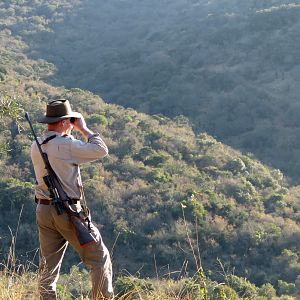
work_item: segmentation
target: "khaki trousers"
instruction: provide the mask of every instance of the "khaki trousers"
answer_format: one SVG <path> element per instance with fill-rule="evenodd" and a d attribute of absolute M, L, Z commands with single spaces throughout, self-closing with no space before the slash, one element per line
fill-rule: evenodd
<path fill-rule="evenodd" d="M 91 271 L 92 289 L 92 299 L 96 300 L 113 299 L 112 274 L 112 267 L 109 252 L 102 240 L 99 230 L 93 225 L 91 225 L 92 233 L 96 239 L 97 243 L 86 248 L 81 248 L 72 225 L 67 214 L 57 215 L 54 205 L 46 205 L 38 204 L 36 210 L 36 215 L 39 232 L 40 248 L 40 263 L 39 270 L 40 278 L 39 282 L 40 300 L 50 300 L 57 299 L 56 290 L 56 286 L 63 258 L 69 242 L 79 255 L 81 259 Z M 77 211 L 81 210 L 80 205 L 75 206 Z"/>

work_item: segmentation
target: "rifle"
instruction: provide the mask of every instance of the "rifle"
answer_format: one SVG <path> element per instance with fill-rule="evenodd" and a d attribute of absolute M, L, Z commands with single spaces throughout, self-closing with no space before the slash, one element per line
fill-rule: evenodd
<path fill-rule="evenodd" d="M 65 212 L 69 215 L 70 220 L 74 228 L 81 247 L 86 247 L 96 243 L 96 240 L 91 233 L 89 227 L 86 222 L 90 223 L 89 217 L 82 212 L 78 212 L 73 209 L 70 204 L 70 199 L 66 193 L 63 189 L 58 177 L 52 168 L 49 161 L 48 156 L 45 152 L 43 152 L 33 128 L 28 112 L 26 112 L 25 117 L 29 124 L 36 143 L 39 151 L 42 157 L 44 164 L 48 174 L 42 178 L 43 179 L 48 188 L 51 197 L 57 213 L 59 216 Z"/>

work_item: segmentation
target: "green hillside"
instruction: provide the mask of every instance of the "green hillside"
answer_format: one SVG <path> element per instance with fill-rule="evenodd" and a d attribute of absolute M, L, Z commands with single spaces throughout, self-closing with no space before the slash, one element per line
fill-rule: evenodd
<path fill-rule="evenodd" d="M 278 280 L 294 283 L 299 277 L 299 240 L 300 228 L 298 223 L 300 203 L 299 187 L 289 189 L 280 171 L 267 168 L 253 158 L 241 154 L 204 133 L 195 136 L 186 119 L 178 118 L 173 121 L 163 116 L 152 117 L 103 102 L 100 98 L 90 93 L 77 89 L 70 90 L 56 89 L 39 81 L 30 80 L 9 73 L 1 85 L 2 101 L 10 101 L 29 111 L 34 119 L 43 112 L 45 104 L 43 99 L 60 95 L 69 98 L 77 109 L 85 115 L 90 126 L 102 134 L 110 149 L 110 156 L 100 164 L 91 164 L 84 167 L 83 174 L 88 201 L 93 211 L 93 219 L 101 225 L 103 234 L 110 247 L 116 242 L 114 253 L 114 264 L 116 272 L 126 269 L 132 273 L 138 271 L 145 276 L 155 275 L 154 258 L 159 275 L 179 271 L 185 261 L 189 261 L 185 275 L 196 272 L 193 256 L 188 240 L 190 235 L 195 252 L 199 246 L 204 268 L 212 279 L 223 281 L 218 272 L 217 258 L 238 276 L 246 277 L 259 286 L 269 281 L 278 288 Z M 34 181 L 29 155 L 30 141 L 28 137 L 28 125 L 22 120 L 17 123 L 3 117 L 1 136 L 5 134 L 9 147 L 9 152 L 2 151 L 1 162 L 1 191 L 0 202 L 2 214 L 1 221 L 1 255 L 5 259 L 11 240 L 10 228 L 17 237 L 17 257 L 21 260 L 30 260 L 36 253 L 37 241 L 32 194 Z M 71 253 L 68 257 L 69 264 L 74 262 Z M 35 124 L 37 130 L 42 130 L 42 126 Z M 19 132 L 16 124 L 23 128 Z M 16 230 L 19 218 L 18 233 Z"/>
<path fill-rule="evenodd" d="M 300 288 L 300 249 L 299 244 L 300 190 L 299 186 L 290 186 L 281 172 L 261 163 L 251 153 L 244 154 L 222 143 L 204 131 L 194 132 L 189 120 L 181 115 L 171 119 L 161 114 L 150 116 L 135 110 L 104 102 L 98 95 L 76 88 L 55 87 L 44 81 L 56 78 L 58 67 L 43 59 L 33 59 L 34 48 L 29 41 L 34 34 L 43 37 L 49 30 L 51 22 L 44 18 L 44 28 L 41 20 L 33 17 L 39 13 L 49 17 L 58 26 L 66 18 L 75 14 L 77 8 L 84 3 L 94 3 L 77 1 L 73 7 L 66 1 L 48 3 L 41 1 L 8 1 L 1 4 L 0 83 L 0 205 L 1 209 L 0 228 L 0 261 L 7 261 L 12 238 L 16 238 L 16 256 L 21 265 L 31 260 L 36 263 L 38 247 L 33 198 L 34 175 L 29 155 L 31 139 L 28 125 L 21 116 L 28 110 L 39 134 L 44 127 L 35 121 L 44 111 L 48 98 L 63 97 L 69 98 L 75 109 L 83 113 L 90 127 L 101 133 L 110 150 L 110 155 L 97 164 L 87 164 L 82 171 L 88 203 L 93 212 L 93 219 L 98 223 L 110 249 L 114 246 L 113 262 L 117 279 L 125 268 L 129 273 L 142 277 L 179 279 L 193 276 L 196 272 L 196 263 L 200 256 L 204 272 L 211 282 L 224 282 L 235 290 L 241 299 L 268 299 L 266 293 L 275 287 L 278 296 L 285 295 L 298 299 Z M 68 271 L 79 259 L 70 251 L 65 259 L 64 271 Z M 120 5 L 127 6 L 121 0 Z"/>
<path fill-rule="evenodd" d="M 300 75 L 299 62 L 299 5 L 290 0 L 272 1 L 242 1 L 226 0 L 218 1 L 166 0 L 140 1 L 135 0 L 125 1 L 114 0 L 108 1 L 41 1 L 7 1 L 1 5 L 2 26 L 26 41 L 29 46 L 25 50 L 32 59 L 43 59 L 53 64 L 53 73 L 40 74 L 43 79 L 56 86 L 77 87 L 93 91 L 110 102 L 133 108 L 146 113 L 155 114 L 160 113 L 173 117 L 181 114 L 189 117 L 197 132 L 205 131 L 233 147 L 253 153 L 266 163 L 282 170 L 297 183 L 300 177 L 298 160 L 299 146 L 299 87 L 297 83 Z"/>

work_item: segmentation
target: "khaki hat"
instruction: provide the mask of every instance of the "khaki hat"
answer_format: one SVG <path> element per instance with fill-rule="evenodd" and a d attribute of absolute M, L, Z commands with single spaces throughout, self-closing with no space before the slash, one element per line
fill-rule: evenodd
<path fill-rule="evenodd" d="M 64 99 L 59 99 L 51 101 L 47 104 L 46 113 L 38 122 L 41 123 L 45 123 L 49 124 L 57 122 L 61 120 L 73 117 L 76 118 L 81 118 L 81 114 L 77 112 L 73 112 L 70 105 L 69 101 Z"/>

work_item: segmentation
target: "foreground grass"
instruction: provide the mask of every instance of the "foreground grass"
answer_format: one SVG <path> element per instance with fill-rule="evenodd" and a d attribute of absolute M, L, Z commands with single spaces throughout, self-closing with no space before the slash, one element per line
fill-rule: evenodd
<path fill-rule="evenodd" d="M 213 281 L 205 276 L 201 263 L 200 256 L 198 258 L 191 243 L 190 243 L 198 270 L 192 278 L 188 278 L 179 276 L 177 280 L 173 280 L 171 274 L 167 274 L 164 278 L 143 278 L 136 277 L 126 272 L 123 274 L 119 274 L 114 283 L 116 299 L 121 300 L 241 300 L 299 300 L 300 296 L 294 291 L 288 291 L 286 287 L 290 287 L 287 282 L 284 288 L 291 295 L 282 295 L 277 297 L 276 291 L 271 284 L 266 284 L 260 287 L 257 287 L 246 279 L 237 276 L 233 274 L 226 274 L 223 265 L 219 262 L 224 272 L 224 282 L 220 283 Z M 38 266 L 34 265 L 33 261 L 29 262 L 25 265 L 16 260 L 15 251 L 16 238 L 12 236 L 12 244 L 5 263 L 0 263 L 0 300 L 32 300 L 39 299 L 38 290 L 38 273 L 30 270 L 37 270 Z M 91 286 L 89 272 L 85 269 L 73 266 L 68 274 L 61 274 L 57 286 L 58 300 L 87 300 L 91 299 Z M 189 235 L 187 240 L 190 242 Z"/>
<path fill-rule="evenodd" d="M 37 275 L 33 273 L 24 273 L 23 275 L 19 276 L 15 274 L 9 274 L 4 272 L 0 272 L 0 299 L 2 300 L 6 299 L 7 300 L 31 300 L 38 299 L 37 282 Z"/>
<path fill-rule="evenodd" d="M 171 280 L 151 280 L 151 283 L 145 280 L 142 280 L 137 284 L 133 286 L 131 283 L 136 282 L 129 276 L 125 281 L 123 276 L 123 280 L 119 283 L 117 299 L 122 300 L 132 300 L 136 299 L 151 300 L 189 300 L 196 299 L 193 294 L 187 292 L 184 288 L 184 283 Z M 21 275 L 13 274 L 3 271 L 0 274 L 0 300 L 33 300 L 38 299 L 38 277 L 36 273 L 26 272 Z M 90 289 L 89 276 L 75 267 L 71 270 L 70 274 L 62 275 L 57 286 L 58 295 L 60 300 L 70 300 L 75 299 L 86 300 L 91 299 L 90 294 Z M 127 284 L 128 289 L 124 288 L 124 284 Z M 197 299 L 206 299 L 201 297 Z M 123 288 L 123 292 L 119 291 Z"/>
<path fill-rule="evenodd" d="M 208 289 L 205 291 L 202 286 L 192 280 L 187 278 L 176 281 L 171 279 L 141 279 L 128 275 L 130 276 L 122 276 L 117 279 L 115 283 L 116 299 L 121 300 L 241 300 L 298 300 L 300 297 L 284 295 L 277 297 L 275 294 L 271 295 L 267 293 L 263 296 L 258 294 L 249 295 L 245 294 L 238 296 L 236 292 L 227 286 L 222 284 L 218 284 L 208 281 Z M 21 275 L 4 271 L 0 271 L 0 300 L 38 300 L 38 277 L 36 273 L 32 272 L 25 272 Z M 90 291 L 91 289 L 89 278 L 87 271 L 78 270 L 78 267 L 72 267 L 70 274 L 62 274 L 57 287 L 58 299 L 63 300 L 87 300 L 91 299 Z"/>
<path fill-rule="evenodd" d="M 37 280 L 37 275 L 32 273 L 28 273 L 11 279 L 10 277 L 0 273 L 0 300 L 31 300 L 38 299 Z M 175 295 L 174 290 L 172 293 L 172 282 L 169 285 L 170 290 L 168 292 L 164 290 L 158 290 L 155 292 L 148 294 L 141 291 L 137 289 L 133 291 L 131 291 L 124 295 L 120 295 L 117 299 L 124 300 L 142 299 L 147 300 L 159 300 L 157 299 L 165 300 L 184 299 L 188 300 L 192 299 L 192 295 L 182 298 Z M 77 292 L 74 294 L 67 290 L 60 284 L 58 286 L 58 291 L 59 299 L 64 300 L 77 299 L 86 300 L 90 299 L 89 293 L 84 292 L 81 294 Z"/>

